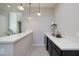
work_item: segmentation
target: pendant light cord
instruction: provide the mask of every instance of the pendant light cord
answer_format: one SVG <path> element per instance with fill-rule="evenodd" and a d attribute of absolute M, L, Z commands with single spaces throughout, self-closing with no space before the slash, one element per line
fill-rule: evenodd
<path fill-rule="evenodd" d="M 21 2 L 20 6 L 23 6 Z"/>
<path fill-rule="evenodd" d="M 39 4 L 39 14 L 40 12 L 40 2 Z"/>
<path fill-rule="evenodd" d="M 31 3 L 29 3 L 29 18 L 30 16 L 30 11 Z"/>

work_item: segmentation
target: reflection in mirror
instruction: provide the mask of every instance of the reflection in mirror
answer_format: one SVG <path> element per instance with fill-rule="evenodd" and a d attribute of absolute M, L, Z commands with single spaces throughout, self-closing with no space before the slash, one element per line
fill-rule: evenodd
<path fill-rule="evenodd" d="M 0 3 L 0 37 L 5 36 L 6 36 L 14 34 L 21 33 L 21 22 L 23 14 L 23 10 L 19 10 L 18 7 L 20 4 L 18 3 L 8 3 L 10 4 L 6 3 Z"/>

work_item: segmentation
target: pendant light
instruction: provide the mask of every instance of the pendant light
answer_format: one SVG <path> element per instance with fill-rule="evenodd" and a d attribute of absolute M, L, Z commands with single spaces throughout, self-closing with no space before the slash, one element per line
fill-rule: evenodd
<path fill-rule="evenodd" d="M 30 11 L 31 5 L 31 3 L 29 3 L 29 15 L 28 19 L 31 19 Z"/>
<path fill-rule="evenodd" d="M 9 5 L 7 5 L 7 7 L 12 7 Z"/>
<path fill-rule="evenodd" d="M 38 11 L 37 15 L 40 16 L 41 16 L 40 8 L 40 4 L 39 2 Z"/>
<path fill-rule="evenodd" d="M 18 6 L 19 11 L 20 10 L 24 10 L 22 3 Z"/>

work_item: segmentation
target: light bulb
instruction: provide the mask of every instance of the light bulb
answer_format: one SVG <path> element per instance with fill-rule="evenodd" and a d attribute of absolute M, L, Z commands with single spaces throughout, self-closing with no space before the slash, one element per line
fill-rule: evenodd
<path fill-rule="evenodd" d="M 7 7 L 12 7 L 9 5 L 7 5 Z"/>
<path fill-rule="evenodd" d="M 31 19 L 30 15 L 28 18 L 29 19 Z"/>
<path fill-rule="evenodd" d="M 18 6 L 19 10 L 24 10 L 23 6 Z"/>
<path fill-rule="evenodd" d="M 37 13 L 38 16 L 42 16 L 41 15 L 40 11 L 39 13 Z"/>

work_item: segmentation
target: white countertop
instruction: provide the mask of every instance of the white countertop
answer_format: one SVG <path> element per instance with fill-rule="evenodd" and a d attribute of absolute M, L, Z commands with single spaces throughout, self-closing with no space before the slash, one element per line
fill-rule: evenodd
<path fill-rule="evenodd" d="M 11 35 L 10 36 L 0 37 L 0 43 L 13 43 L 17 42 L 17 41 L 22 39 L 23 37 L 27 36 L 33 32 L 30 30 L 22 33 Z"/>
<path fill-rule="evenodd" d="M 62 50 L 79 50 L 79 38 L 77 38 L 69 36 L 65 36 L 62 38 L 57 38 L 53 36 L 50 32 L 45 33 L 45 35 L 52 41 Z"/>

